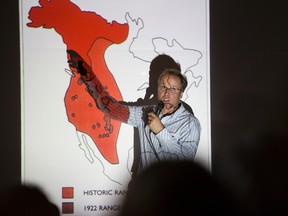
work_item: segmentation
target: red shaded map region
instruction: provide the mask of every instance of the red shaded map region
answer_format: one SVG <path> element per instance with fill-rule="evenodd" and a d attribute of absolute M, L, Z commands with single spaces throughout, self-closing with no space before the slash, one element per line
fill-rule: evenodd
<path fill-rule="evenodd" d="M 112 74 L 107 67 L 104 56 L 106 49 L 113 44 L 119 44 L 125 41 L 128 35 L 129 27 L 127 23 L 121 25 L 115 21 L 110 23 L 99 15 L 94 12 L 81 11 L 79 7 L 68 0 L 39 0 L 40 6 L 31 7 L 28 18 L 32 21 L 26 26 L 37 28 L 42 27 L 46 29 L 54 29 L 62 38 L 67 47 L 67 50 L 71 49 L 76 51 L 91 67 L 103 85 L 115 99 L 121 101 L 122 97 L 116 82 Z M 88 134 L 93 140 L 95 144 L 105 159 L 110 163 L 115 164 L 119 163 L 116 145 L 121 123 L 111 119 L 103 113 L 97 109 L 94 101 L 87 91 L 86 86 L 82 83 L 78 74 L 73 74 L 76 76 L 71 76 L 70 84 L 67 89 L 65 97 L 65 103 L 68 120 L 76 127 L 76 130 Z"/>

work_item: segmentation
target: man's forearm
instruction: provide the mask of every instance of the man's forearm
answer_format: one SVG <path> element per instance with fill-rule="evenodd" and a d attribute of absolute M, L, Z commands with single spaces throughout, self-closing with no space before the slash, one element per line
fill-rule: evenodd
<path fill-rule="evenodd" d="M 123 105 L 121 104 L 115 99 L 111 96 L 109 94 L 104 88 L 101 83 L 96 76 L 91 80 L 89 81 L 83 80 L 87 87 L 87 89 L 89 93 L 93 98 L 94 99 L 98 109 L 107 114 L 113 119 L 126 123 L 129 117 L 129 110 L 127 105 Z"/>

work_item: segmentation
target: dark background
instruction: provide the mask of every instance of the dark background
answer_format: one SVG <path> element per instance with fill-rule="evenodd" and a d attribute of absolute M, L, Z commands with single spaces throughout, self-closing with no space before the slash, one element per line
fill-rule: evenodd
<path fill-rule="evenodd" d="M 276 215 L 281 211 L 287 211 L 288 191 L 287 159 L 288 155 L 287 130 L 288 106 L 287 99 L 288 45 L 287 38 L 288 1 L 224 0 L 210 0 L 211 69 L 212 147 L 212 174 L 223 183 L 242 206 L 253 215 Z M 19 14 L 18 1 L 11 0 L 1 4 L 1 86 L 1 118 L 0 122 L 1 146 L 0 162 L 2 171 L 0 181 L 1 188 L 21 183 L 21 130 L 20 71 Z"/>

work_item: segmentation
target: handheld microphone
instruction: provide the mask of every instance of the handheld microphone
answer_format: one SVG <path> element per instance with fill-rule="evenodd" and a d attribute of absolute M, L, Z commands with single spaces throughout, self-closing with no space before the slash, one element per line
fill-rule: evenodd
<path fill-rule="evenodd" d="M 146 107 L 143 107 L 142 110 L 143 112 L 142 119 L 144 122 L 144 126 L 145 128 L 148 124 L 148 113 L 150 112 L 154 112 L 158 117 L 161 112 L 164 106 L 164 103 L 161 101 L 160 100 L 156 106 L 155 105 Z"/>
<path fill-rule="evenodd" d="M 155 112 L 158 117 L 161 112 L 164 106 L 164 105 L 163 101 L 159 101 L 156 107 L 156 112 Z"/>

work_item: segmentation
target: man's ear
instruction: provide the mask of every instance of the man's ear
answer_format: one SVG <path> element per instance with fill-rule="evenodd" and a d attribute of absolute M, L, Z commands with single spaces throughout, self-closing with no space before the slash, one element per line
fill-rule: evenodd
<path fill-rule="evenodd" d="M 184 92 L 181 91 L 180 95 L 180 99 L 182 99 Z"/>

